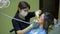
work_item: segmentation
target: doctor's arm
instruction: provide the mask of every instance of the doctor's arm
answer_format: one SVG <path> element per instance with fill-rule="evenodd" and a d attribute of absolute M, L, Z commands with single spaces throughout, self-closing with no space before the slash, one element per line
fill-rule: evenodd
<path fill-rule="evenodd" d="M 18 30 L 17 33 L 18 34 L 24 34 L 30 30 L 32 27 L 33 29 L 33 24 L 32 24 L 26 28 L 22 30 Z"/>
<path fill-rule="evenodd" d="M 37 16 L 35 17 L 39 17 L 39 14 L 43 13 L 41 12 L 43 11 L 39 10 L 34 12 L 29 12 L 28 14 L 28 18 L 31 18 Z"/>
<path fill-rule="evenodd" d="M 23 34 L 27 32 L 32 28 L 33 28 L 33 24 L 30 24 L 29 26 L 22 30 L 20 29 L 19 25 L 16 20 L 12 20 L 12 23 L 15 30 L 17 34 Z"/>

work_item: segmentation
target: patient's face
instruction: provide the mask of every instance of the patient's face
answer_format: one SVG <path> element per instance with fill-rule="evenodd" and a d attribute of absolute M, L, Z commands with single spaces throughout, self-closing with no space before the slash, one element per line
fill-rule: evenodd
<path fill-rule="evenodd" d="M 43 14 L 38 18 L 38 22 L 41 24 L 43 24 L 44 20 L 44 14 Z"/>

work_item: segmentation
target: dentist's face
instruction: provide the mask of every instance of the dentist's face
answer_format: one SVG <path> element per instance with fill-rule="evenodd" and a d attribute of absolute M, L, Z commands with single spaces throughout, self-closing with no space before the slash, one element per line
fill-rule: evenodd
<path fill-rule="evenodd" d="M 25 17 L 25 15 L 26 17 L 29 11 L 29 8 L 24 8 L 26 9 L 19 9 L 19 14 Z"/>

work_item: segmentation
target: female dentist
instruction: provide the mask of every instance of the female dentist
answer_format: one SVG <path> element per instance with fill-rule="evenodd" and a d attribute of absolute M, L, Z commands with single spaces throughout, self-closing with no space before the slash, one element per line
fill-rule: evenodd
<path fill-rule="evenodd" d="M 19 2 L 18 9 L 15 16 L 14 16 L 14 18 L 22 20 L 22 21 L 25 21 L 25 22 L 30 22 L 30 18 L 35 17 L 36 14 L 38 16 L 39 13 L 41 13 L 41 10 L 35 12 L 29 12 L 30 9 L 30 5 L 26 2 L 24 1 Z M 16 34 L 23 34 L 28 31 L 27 30 L 31 29 L 33 27 L 34 24 L 31 24 L 32 25 L 20 21 L 17 21 L 18 20 L 12 19 L 12 23 Z M 29 25 L 30 25 L 30 26 Z M 29 26 L 29 27 L 28 27 Z"/>

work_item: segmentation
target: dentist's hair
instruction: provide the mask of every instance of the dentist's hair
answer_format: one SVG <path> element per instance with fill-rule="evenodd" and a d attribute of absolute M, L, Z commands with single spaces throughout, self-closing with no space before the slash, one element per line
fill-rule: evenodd
<path fill-rule="evenodd" d="M 23 1 L 20 1 L 18 5 L 18 8 L 22 9 L 29 8 L 30 10 L 30 6 L 27 2 Z M 19 14 L 19 10 L 17 10 L 15 17 Z"/>
<path fill-rule="evenodd" d="M 27 2 L 23 1 L 20 1 L 18 5 L 18 8 L 23 9 L 27 8 L 27 6 L 30 10 L 30 6 Z"/>

